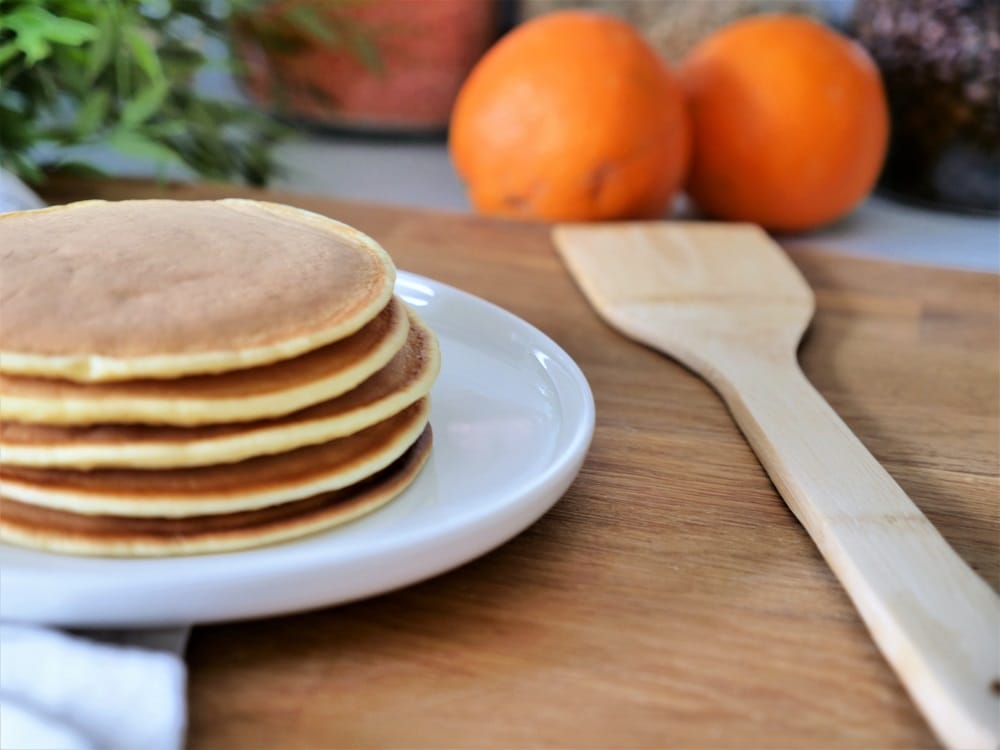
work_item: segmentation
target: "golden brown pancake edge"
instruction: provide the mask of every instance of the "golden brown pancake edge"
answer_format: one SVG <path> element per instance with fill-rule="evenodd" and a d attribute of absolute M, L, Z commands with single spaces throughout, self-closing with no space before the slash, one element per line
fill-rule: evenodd
<path fill-rule="evenodd" d="M 399 412 L 429 393 L 440 368 L 440 351 L 433 333 L 412 312 L 407 342 L 388 364 L 354 389 L 316 405 L 279 417 L 248 422 L 187 427 L 122 424 L 79 426 L 45 425 L 0 421 L 0 465 L 84 469 L 115 467 L 128 468 L 171 468 L 236 462 L 259 455 L 283 452 L 353 434 Z"/>
<path fill-rule="evenodd" d="M 352 435 L 282 453 L 254 457 L 238 463 L 171 469 L 96 469 L 92 471 L 0 466 L 0 494 L 19 502 L 89 515 L 155 516 L 174 517 L 215 514 L 279 504 L 352 484 L 390 464 L 414 441 L 428 422 L 430 409 L 426 396 L 396 415 Z"/>
<path fill-rule="evenodd" d="M 73 555 L 139 557 L 199 554 L 235 551 L 290 540 L 329 529 L 370 513 L 397 497 L 414 481 L 430 455 L 432 435 L 429 425 L 417 440 L 400 458 L 377 474 L 350 487 L 322 494 L 291 503 L 246 512 L 195 519 L 113 519 L 98 516 L 87 519 L 75 514 L 18 503 L 0 496 L 0 540 L 16 545 Z"/>

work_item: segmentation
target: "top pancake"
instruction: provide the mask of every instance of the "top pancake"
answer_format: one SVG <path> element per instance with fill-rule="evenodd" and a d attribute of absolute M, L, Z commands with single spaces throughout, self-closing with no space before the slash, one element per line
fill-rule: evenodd
<path fill-rule="evenodd" d="M 62 378 L 83 382 L 172 377 L 247 368 L 294 357 L 354 333 L 385 307 L 392 293 L 396 271 L 387 253 L 370 238 L 345 224 L 302 210 L 276 204 L 237 199 L 215 201 L 140 200 L 116 202 L 92 201 L 4 215 L 0 224 L 0 372 Z"/>

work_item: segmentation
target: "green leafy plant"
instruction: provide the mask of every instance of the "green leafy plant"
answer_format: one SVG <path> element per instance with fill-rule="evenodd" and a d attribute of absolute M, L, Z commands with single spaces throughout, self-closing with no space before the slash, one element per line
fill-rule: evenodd
<path fill-rule="evenodd" d="M 196 90 L 195 76 L 209 66 L 233 63 L 209 57 L 205 47 L 226 48 L 231 13 L 252 11 L 264 0 L 235 0 L 221 3 L 203 0 L 0 0 L 0 165 L 31 182 L 40 182 L 47 169 L 84 167 L 74 159 L 78 147 L 105 144 L 122 153 L 162 165 L 184 165 L 200 175 L 215 179 L 239 177 L 253 184 L 263 184 L 276 171 L 270 148 L 288 132 L 267 115 L 245 104 L 208 97 Z"/>

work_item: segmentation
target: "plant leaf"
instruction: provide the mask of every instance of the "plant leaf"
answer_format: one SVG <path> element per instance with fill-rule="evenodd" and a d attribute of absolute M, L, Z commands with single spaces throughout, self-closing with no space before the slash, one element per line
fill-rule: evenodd
<path fill-rule="evenodd" d="M 108 174 L 91 163 L 72 160 L 67 161 L 62 161 L 57 164 L 57 168 L 60 173 L 83 177 L 104 177 Z"/>
<path fill-rule="evenodd" d="M 163 79 L 163 72 L 160 61 L 152 45 L 139 30 L 132 28 L 125 31 L 125 37 L 134 58 L 139 67 L 148 77 L 152 81 L 159 81 Z"/>
<path fill-rule="evenodd" d="M 123 106 L 121 116 L 121 120 L 126 127 L 132 128 L 146 121 L 160 109 L 168 92 L 169 87 L 166 81 L 161 79 L 150 85 Z"/>
<path fill-rule="evenodd" d="M 89 46 L 85 78 L 89 84 L 93 84 L 99 76 L 106 68 L 111 60 L 116 44 L 118 36 L 111 14 L 103 4 L 98 4 L 97 8 L 99 14 L 96 22 L 97 34 L 93 44 Z"/>
<path fill-rule="evenodd" d="M 13 41 L 8 41 L 0 45 L 0 67 L 18 55 L 21 51 L 19 45 Z"/>
<path fill-rule="evenodd" d="M 0 29 L 8 29 L 14 32 L 14 42 L 24 54 L 29 65 L 33 65 L 48 56 L 51 50 L 51 43 L 70 45 L 78 45 L 95 37 L 96 30 L 92 25 L 80 20 L 55 16 L 43 7 L 35 5 L 26 5 L 0 16 Z"/>
<path fill-rule="evenodd" d="M 43 180 L 44 176 L 40 167 L 32 158 L 25 154 L 11 153 L 5 156 L 6 160 L 3 165 L 10 168 L 19 177 L 29 183 L 38 184 Z"/>
<path fill-rule="evenodd" d="M 88 136 L 96 132 L 106 119 L 109 110 L 110 98 L 108 91 L 104 89 L 97 89 L 84 99 L 78 111 L 75 124 L 78 133 L 82 136 Z"/>
<path fill-rule="evenodd" d="M 98 30 L 90 24 L 76 19 L 55 17 L 49 14 L 50 19 L 47 23 L 43 33 L 48 40 L 54 43 L 75 46 L 94 39 Z"/>
<path fill-rule="evenodd" d="M 149 123 L 143 129 L 151 136 L 164 139 L 181 136 L 187 133 L 189 128 L 186 122 L 178 120 Z"/>
<path fill-rule="evenodd" d="M 160 164 L 179 162 L 180 158 L 176 152 L 166 145 L 147 137 L 136 131 L 117 130 L 108 137 L 108 144 L 123 154 Z"/>
<path fill-rule="evenodd" d="M 329 46 L 335 45 L 338 41 L 336 35 L 331 27 L 314 8 L 307 5 L 296 5 L 285 13 L 285 19 L 298 29 L 301 34 L 308 38 L 315 38 Z"/>
<path fill-rule="evenodd" d="M 25 32 L 18 32 L 15 38 L 15 41 L 23 54 L 29 66 L 32 66 L 47 57 L 51 50 L 51 45 L 39 34 L 34 31 L 30 30 Z"/>

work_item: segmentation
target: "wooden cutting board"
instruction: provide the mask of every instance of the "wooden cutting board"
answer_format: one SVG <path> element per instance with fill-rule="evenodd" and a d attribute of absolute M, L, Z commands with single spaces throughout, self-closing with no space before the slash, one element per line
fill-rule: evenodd
<path fill-rule="evenodd" d="M 159 188 L 149 182 L 53 182 L 45 197 L 55 202 L 86 198 L 251 196 L 292 203 L 352 223 L 381 241 L 402 268 L 453 284 L 505 307 L 550 335 L 580 363 L 596 395 L 597 425 L 591 452 L 575 485 L 546 517 L 508 545 L 452 573 L 372 601 L 283 618 L 195 629 L 190 646 L 190 748 L 392 748 L 935 747 L 934 739 L 870 640 L 849 601 L 765 475 L 714 392 L 684 368 L 610 330 L 589 308 L 554 254 L 547 227 L 220 186 Z M 801 248 L 790 255 L 816 291 L 819 312 L 800 352 L 804 369 L 815 385 L 959 552 L 996 589 L 1000 584 L 1000 500 L 998 422 L 1000 276 L 856 260 Z"/>

